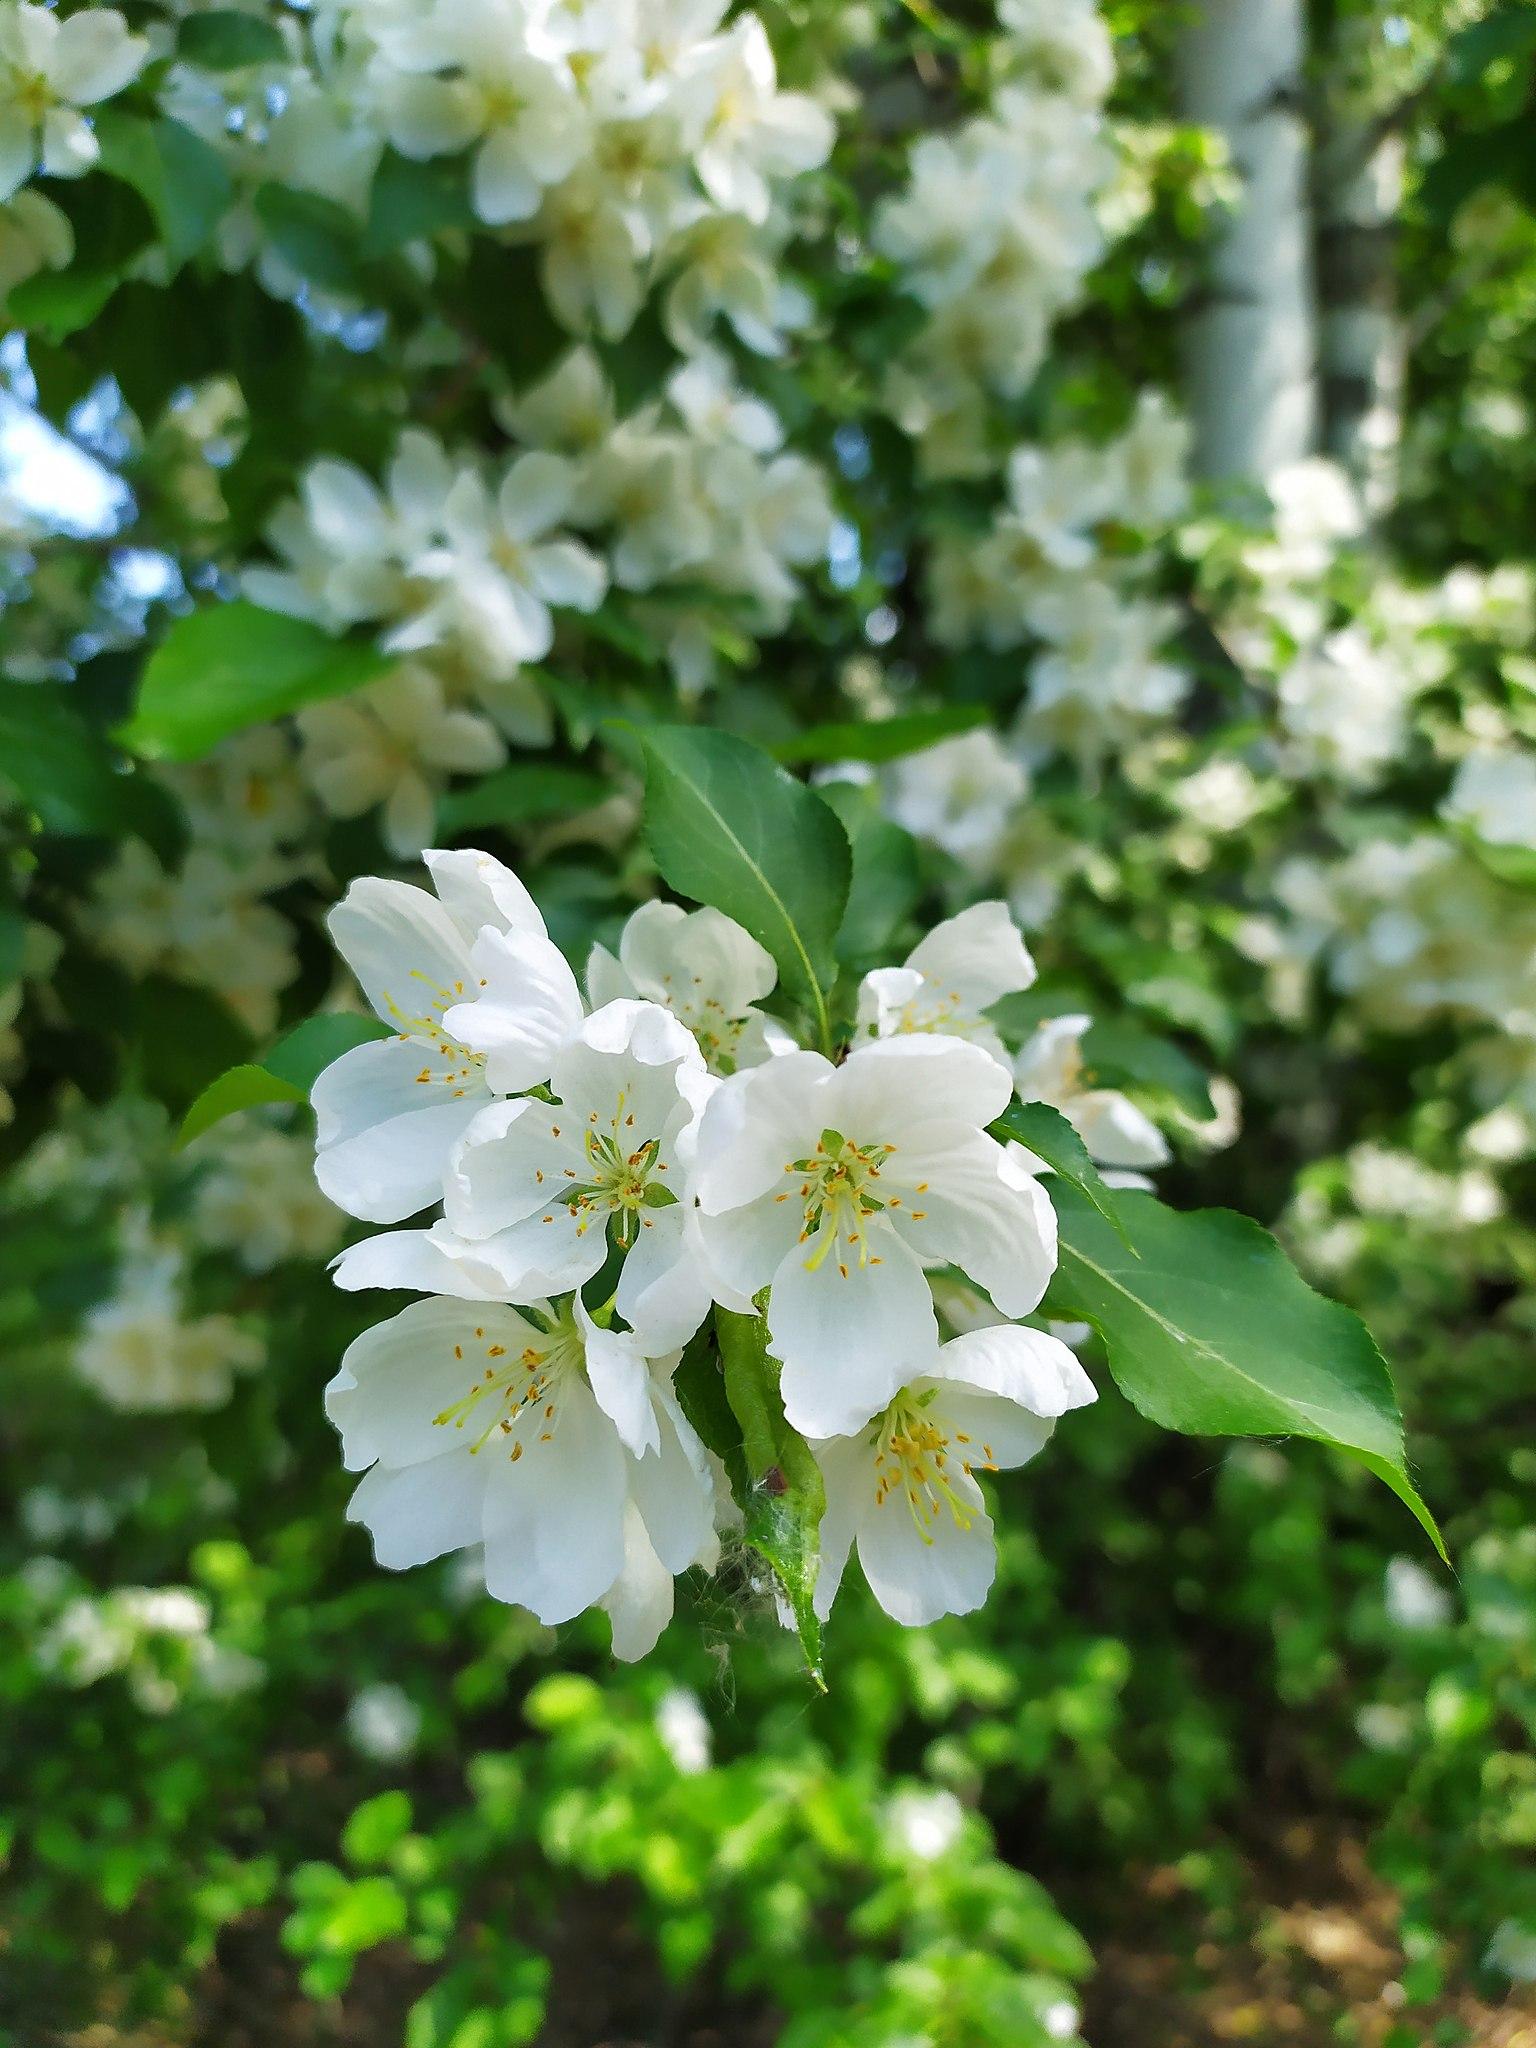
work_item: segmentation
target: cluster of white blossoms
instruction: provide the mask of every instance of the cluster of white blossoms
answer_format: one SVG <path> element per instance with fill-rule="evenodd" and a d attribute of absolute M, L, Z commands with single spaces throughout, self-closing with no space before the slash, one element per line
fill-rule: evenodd
<path fill-rule="evenodd" d="M 925 470 L 933 476 L 974 476 L 993 467 L 989 412 L 997 400 L 1021 398 L 1044 360 L 1052 326 L 1080 297 L 1084 279 L 1103 254 L 1105 239 L 1095 202 L 1116 168 L 1100 105 L 1113 75 L 1106 33 L 1093 4 L 1057 9 L 1054 23 L 1033 0 L 999 7 L 1001 35 L 992 47 L 1006 75 L 989 109 L 950 134 L 926 135 L 911 150 L 906 188 L 880 206 L 874 222 L 874 245 L 899 268 L 902 288 L 926 309 L 922 328 L 887 372 L 886 402 L 893 417 L 917 441 Z"/>
<path fill-rule="evenodd" d="M 267 898 L 312 869 L 317 809 L 298 772 L 293 741 L 279 727 L 265 726 L 237 735 L 196 764 L 161 767 L 156 771 L 184 810 L 191 843 L 179 865 L 167 865 L 138 840 L 123 841 L 77 908 L 78 923 L 90 943 L 138 977 L 157 972 L 218 994 L 253 1033 L 268 1036 L 276 1026 L 279 996 L 299 971 L 294 926 Z"/>
<path fill-rule="evenodd" d="M 219 1408 L 228 1400 L 235 1377 L 259 1369 L 267 1356 L 261 1339 L 227 1314 L 187 1316 L 183 1299 L 181 1261 L 178 1253 L 140 1243 L 124 1264 L 121 1291 L 86 1314 L 74 1351 L 74 1368 L 105 1402 L 122 1411 L 140 1413 Z"/>
<path fill-rule="evenodd" d="M 1165 535 L 1187 506 L 1189 429 L 1159 393 L 1145 393 L 1123 435 L 1101 445 L 1073 439 L 1015 449 L 1006 466 L 1006 500 L 982 535 L 953 533 L 937 538 L 929 567 L 933 636 L 948 647 L 979 643 L 997 651 L 1033 644 L 1038 650 L 1029 667 L 1029 687 L 1014 736 L 1026 760 L 1063 750 L 1087 767 L 1124 744 L 1129 734 L 1176 711 L 1189 691 L 1189 676 L 1159 653 L 1178 625 L 1177 609 L 1135 590 L 1151 558 L 1105 545 L 1111 533 L 1133 531 L 1146 543 Z"/>
<path fill-rule="evenodd" d="M 402 857 L 419 853 L 433 836 L 436 798 L 450 776 L 486 774 L 505 763 L 508 745 L 545 746 L 554 737 L 551 704 L 534 671 L 554 646 L 557 615 L 593 613 L 611 585 L 640 594 L 679 580 L 742 601 L 761 630 L 783 626 L 799 587 L 795 572 L 824 555 L 832 521 L 826 481 L 818 466 L 783 448 L 783 427 L 770 407 L 736 388 L 724 358 L 706 349 L 673 372 L 663 399 L 621 419 L 597 356 L 578 346 L 540 383 L 501 407 L 522 449 L 497 467 L 449 454 L 435 437 L 415 427 L 403 432 L 381 488 L 354 464 L 327 457 L 310 465 L 299 498 L 279 508 L 268 535 L 284 566 L 249 568 L 244 585 L 254 601 L 339 631 L 368 625 L 399 665 L 363 690 L 299 713 L 303 773 L 328 811 L 347 817 L 380 807 L 385 844 Z M 693 605 L 668 613 L 671 654 L 680 679 L 696 687 L 710 678 L 710 638 Z"/>
<path fill-rule="evenodd" d="M 57 179 L 83 176 L 99 159 L 102 148 L 85 111 L 121 92 L 138 76 L 150 54 L 147 39 L 130 33 L 123 15 L 112 9 L 85 9 L 62 18 L 50 8 L 23 0 L 8 0 L 0 10 L 0 201 L 10 200 L 35 171 Z"/>
<path fill-rule="evenodd" d="M 804 309 L 778 285 L 771 263 L 784 229 L 774 219 L 777 184 L 822 164 L 834 140 L 831 119 L 813 99 L 778 88 L 775 61 L 762 22 L 749 11 L 727 20 L 722 0 L 403 0 L 332 0 L 322 15 L 342 33 L 348 88 L 378 131 L 405 156 L 421 159 L 471 152 L 471 201 L 480 222 L 539 245 L 544 292 L 553 311 L 573 332 L 626 333 L 654 279 L 668 277 L 672 324 L 695 338 L 714 316 L 725 315 L 748 346 L 771 350 Z"/>
<path fill-rule="evenodd" d="M 481 1543 L 488 1590 L 554 1624 L 596 1604 L 608 1609 L 619 1655 L 641 1655 L 670 1616 L 675 1575 L 713 1562 L 731 1513 L 720 1468 L 695 1434 L 672 1387 L 682 1352 L 719 1312 L 752 1319 L 776 1365 L 785 1418 L 810 1441 L 828 1489 L 816 1603 L 826 1613 L 852 1547 L 886 1610 L 915 1624 L 983 1601 L 996 1558 L 978 1473 L 1023 1463 L 1093 1387 L 1058 1339 L 1011 1321 L 1037 1309 L 1056 1262 L 1055 1218 L 1036 1160 L 988 1132 L 1015 1096 L 1015 1075 L 984 1011 L 1035 978 L 1024 942 L 1001 903 L 980 903 L 933 931 L 901 966 L 872 972 L 861 985 L 851 1047 L 835 1060 L 801 1047 L 771 1007 L 777 972 L 767 951 L 721 912 L 649 902 L 632 915 L 615 953 L 595 948 L 582 988 L 517 877 L 489 856 L 465 850 L 425 855 L 436 894 L 385 879 L 358 880 L 330 916 L 332 936 L 391 1035 L 344 1054 L 316 1082 L 317 1176 L 330 1199 L 364 1221 L 400 1225 L 350 1247 L 335 1264 L 340 1286 L 406 1288 L 425 1297 L 353 1343 L 326 1398 L 349 1468 L 365 1472 L 349 1511 L 371 1531 L 379 1561 L 398 1568 Z M 944 1270 L 988 1295 L 1000 1324 L 943 1342 L 930 1276 Z M 1075 1079 L 1065 1047 L 1036 1057 L 1057 1097 L 1072 1101 Z"/>
<path fill-rule="evenodd" d="M 1452 839 L 1420 831 L 1408 837 L 1371 839 L 1334 864 L 1303 857 L 1286 862 L 1275 879 L 1275 892 L 1290 920 L 1284 940 L 1306 960 L 1320 962 L 1332 987 L 1352 999 L 1368 1017 L 1393 1029 L 1412 1028 L 1437 1015 L 1456 1014 L 1524 1033 L 1536 1003 L 1536 904 L 1506 886 Z"/>

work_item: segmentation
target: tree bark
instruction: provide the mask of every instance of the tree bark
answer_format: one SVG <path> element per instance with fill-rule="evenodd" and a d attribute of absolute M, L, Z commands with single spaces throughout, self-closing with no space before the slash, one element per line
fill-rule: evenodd
<path fill-rule="evenodd" d="M 1186 339 L 1186 373 L 1197 472 L 1208 477 L 1234 476 L 1262 483 L 1278 469 L 1314 451 L 1318 432 L 1317 330 L 1308 169 L 1308 129 L 1303 117 L 1302 76 L 1306 47 L 1304 0 L 1197 0 L 1193 20 L 1181 38 L 1178 69 L 1182 111 L 1188 120 L 1224 133 L 1244 188 L 1214 251 L 1208 293 L 1191 314 Z"/>

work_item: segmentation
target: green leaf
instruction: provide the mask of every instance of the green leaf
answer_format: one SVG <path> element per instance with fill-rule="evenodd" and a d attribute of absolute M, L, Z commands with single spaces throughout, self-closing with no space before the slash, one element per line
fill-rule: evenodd
<path fill-rule="evenodd" d="M 852 868 L 848 901 L 836 941 L 837 958 L 855 971 L 887 961 L 894 937 L 913 910 L 923 886 L 916 843 L 910 834 L 882 814 L 877 794 L 868 787 L 843 781 L 822 785 L 816 793 L 836 811 L 851 844 Z"/>
<path fill-rule="evenodd" d="M 1404 1501 L 1445 1557 L 1438 1528 L 1407 1473 L 1401 1421 L 1388 1369 L 1366 1327 L 1351 1311 L 1311 1290 L 1270 1235 L 1249 1219 L 1223 1209 L 1177 1213 L 1146 1194 L 1122 1193 L 1117 1202 L 1130 1242 L 1123 1241 L 1073 1185 L 1052 1190 L 1060 1228 L 1060 1264 L 1048 1298 L 1051 1313 L 1086 1319 L 1101 1333 L 1115 1380 L 1139 1412 L 1162 1427 L 1194 1435 L 1296 1435 L 1329 1444 L 1354 1456 Z"/>
<path fill-rule="evenodd" d="M 225 1071 L 205 1087 L 192 1103 L 182 1120 L 176 1142 L 178 1149 L 187 1146 L 209 1129 L 227 1117 L 252 1107 L 277 1102 L 302 1102 L 305 1098 L 303 1091 L 267 1072 L 261 1065 L 243 1063 Z"/>
<path fill-rule="evenodd" d="M 438 805 L 438 829 L 442 838 L 453 838 L 468 830 L 494 825 L 512 830 L 554 816 L 572 815 L 597 806 L 612 793 L 612 783 L 588 771 L 557 764 L 516 762 L 463 789 L 443 796 Z"/>
<path fill-rule="evenodd" d="M 1022 1143 L 1050 1168 L 1057 1180 L 1070 1182 L 1130 1246 L 1131 1241 L 1120 1218 L 1116 1197 L 1104 1183 L 1079 1134 L 1058 1110 L 1040 1101 L 1014 1102 L 988 1130 L 999 1141 L 1014 1139 Z"/>
<path fill-rule="evenodd" d="M 0 989 L 4 989 L 21 977 L 26 949 L 26 920 L 4 879 L 0 875 Z"/>
<path fill-rule="evenodd" d="M 745 927 L 774 956 L 785 991 L 815 1014 L 822 1050 L 831 1054 L 831 1027 L 826 995 L 836 976 L 835 942 L 849 894 L 851 855 L 847 836 L 831 808 L 750 743 L 725 733 L 675 726 L 641 728 L 646 767 L 645 832 L 661 875 L 676 892 L 715 907 Z"/>
<path fill-rule="evenodd" d="M 1095 1020 L 1082 1039 L 1083 1058 L 1095 1084 L 1116 1087 L 1139 1087 L 1165 1094 L 1196 1120 L 1207 1120 L 1215 1114 L 1209 1078 L 1204 1069 L 1178 1046 L 1125 1020 Z"/>
<path fill-rule="evenodd" d="M 153 121 L 112 108 L 97 115 L 95 125 L 101 145 L 100 168 L 134 188 L 150 209 L 174 268 L 209 242 L 233 197 L 233 183 L 218 154 L 197 133 L 166 116 Z"/>
<path fill-rule="evenodd" d="M 412 1827 L 413 1807 L 409 1795 L 401 1789 L 389 1789 L 364 1802 L 353 1811 L 342 1832 L 341 1848 L 349 1862 L 362 1867 L 382 1865 Z"/>
<path fill-rule="evenodd" d="M 342 1054 L 362 1044 L 391 1037 L 390 1028 L 374 1017 L 342 1013 L 328 1013 L 305 1020 L 281 1039 L 261 1062 L 268 1073 L 298 1090 L 306 1100 L 319 1074 Z"/>
<path fill-rule="evenodd" d="M 991 715 L 986 705 L 955 705 L 883 720 L 828 723 L 811 728 L 777 744 L 772 751 L 779 761 L 798 764 L 846 761 L 881 763 L 927 749 L 943 740 L 987 723 Z"/>
<path fill-rule="evenodd" d="M 152 976 L 140 983 L 135 993 L 136 1054 L 143 1088 L 177 1115 L 184 1114 L 197 1097 L 226 1070 L 251 1059 L 252 1047 L 249 1033 L 223 1002 L 206 990 L 185 985 L 163 976 Z"/>
<path fill-rule="evenodd" d="M 9 294 L 6 305 L 8 319 L 25 331 L 41 334 L 53 342 L 62 341 L 96 319 L 117 288 L 122 274 L 116 269 L 88 270 L 73 265 L 61 271 L 39 273 L 18 284 Z"/>
<path fill-rule="evenodd" d="M 207 1085 L 188 1108 L 178 1132 L 177 1145 L 183 1148 L 222 1119 L 252 1107 L 275 1102 L 306 1103 L 318 1075 L 342 1054 L 358 1045 L 390 1036 L 388 1027 L 376 1019 L 346 1014 L 326 1014 L 305 1020 L 278 1042 L 261 1063 L 241 1063 L 220 1074 Z"/>
<path fill-rule="evenodd" d="M 253 206 L 275 249 L 299 275 L 329 291 L 351 293 L 360 289 L 360 224 L 335 200 L 270 182 L 257 187 Z"/>
<path fill-rule="evenodd" d="M 779 1390 L 779 1366 L 766 1352 L 767 1325 L 764 1317 L 739 1315 L 717 1307 L 714 1314 L 727 1398 L 741 1430 L 747 1489 L 741 1501 L 744 1540 L 774 1571 L 794 1616 L 810 1676 L 818 1689 L 825 1692 L 820 1623 L 814 1608 L 814 1590 L 820 1563 L 819 1530 L 825 1507 L 825 1489 L 820 1470 L 804 1439 L 786 1422 Z"/>
<path fill-rule="evenodd" d="M 336 639 L 309 623 L 238 601 L 195 612 L 177 620 L 145 665 L 134 715 L 117 735 L 122 744 L 144 757 L 193 760 L 236 731 L 292 712 L 309 703 L 349 692 L 387 671 L 391 660 L 367 643 Z"/>
<path fill-rule="evenodd" d="M 184 19 L 179 32 L 177 54 L 182 59 L 207 70 L 224 71 L 286 60 L 286 45 L 275 23 L 237 9 L 216 9 Z"/>
<path fill-rule="evenodd" d="M 67 685 L 0 682 L 0 791 L 9 785 L 38 816 L 45 831 L 60 836 L 139 836 L 167 865 L 177 857 L 184 836 L 179 814 L 167 793 L 128 769 L 120 772 L 106 746 L 74 710 Z"/>
<path fill-rule="evenodd" d="M 464 158 L 440 158 L 419 162 L 387 150 L 379 165 L 370 191 L 369 214 L 361 245 L 363 255 L 371 257 L 386 255 L 409 243 L 449 229 L 469 229 L 476 223 L 469 195 L 467 168 Z"/>

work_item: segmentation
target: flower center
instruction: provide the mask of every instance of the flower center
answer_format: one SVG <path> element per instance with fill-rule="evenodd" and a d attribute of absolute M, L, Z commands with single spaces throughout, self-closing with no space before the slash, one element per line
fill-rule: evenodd
<path fill-rule="evenodd" d="M 893 1205 L 877 1187 L 881 1170 L 897 1148 L 887 1144 L 853 1142 L 834 1130 L 824 1129 L 811 1157 L 786 1163 L 785 1173 L 800 1176 L 798 1191 L 804 1218 L 799 1242 L 815 1241 L 805 1266 L 815 1272 L 835 1249 L 839 1273 L 847 1278 L 850 1263 L 877 1265 L 882 1261 L 870 1252 L 867 1235 L 868 1219 Z M 790 1199 L 788 1192 L 776 1198 L 781 1201 Z"/>
<path fill-rule="evenodd" d="M 577 1167 L 563 1169 L 574 1183 L 564 1191 L 564 1199 L 578 1216 L 577 1235 L 584 1235 L 595 1219 L 603 1225 L 610 1216 L 615 1219 L 618 1246 L 627 1250 L 646 1221 L 643 1210 L 671 1205 L 677 1199 L 661 1178 L 669 1169 L 660 1156 L 660 1137 L 654 1136 L 636 1144 L 634 1112 L 626 1109 L 627 1090 L 619 1089 L 615 1110 L 605 1127 L 598 1111 L 591 1111 L 581 1137 L 586 1176 L 583 1180 Z"/>
<path fill-rule="evenodd" d="M 569 1312 L 544 1344 L 530 1343 L 515 1355 L 484 1326 L 474 1328 L 472 1345 L 454 1344 L 454 1360 L 463 1362 L 471 1381 L 466 1395 L 433 1417 L 433 1426 L 466 1429 L 472 1417 L 481 1429 L 468 1449 L 477 1455 L 492 1438 L 510 1439 L 509 1458 L 519 1462 L 528 1442 L 551 1443 L 559 1427 L 562 1391 L 572 1375 L 584 1369 L 584 1346 Z"/>
<path fill-rule="evenodd" d="M 933 1407 L 939 1390 L 931 1386 L 919 1395 L 904 1390 L 890 1405 L 876 1426 L 875 1505 L 881 1508 L 895 1496 L 903 1499 L 924 1542 L 934 1541 L 933 1531 L 947 1508 L 956 1528 L 967 1530 L 974 1518 L 975 1506 L 961 1497 L 956 1486 L 956 1468 L 968 1478 L 978 1463 L 986 1470 L 998 1470 L 990 1444 L 976 1447 L 968 1435 L 951 1429 Z"/>

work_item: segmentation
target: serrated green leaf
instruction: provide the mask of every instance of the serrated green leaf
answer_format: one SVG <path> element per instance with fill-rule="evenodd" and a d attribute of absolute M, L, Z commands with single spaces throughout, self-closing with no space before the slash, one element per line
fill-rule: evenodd
<path fill-rule="evenodd" d="M 952 737 L 988 723 L 991 714 L 985 705 L 955 705 L 883 720 L 837 722 L 815 726 L 773 746 L 774 757 L 784 763 L 799 764 L 847 761 L 882 763 L 924 750 Z"/>
<path fill-rule="evenodd" d="M 1223 1209 L 1176 1213 L 1145 1193 L 1122 1193 L 1117 1202 L 1130 1243 L 1117 1234 L 1078 1189 L 1068 1183 L 1053 1192 L 1060 1230 L 1060 1263 L 1048 1299 L 1051 1311 L 1087 1320 L 1101 1333 L 1114 1379 L 1140 1413 L 1164 1428 L 1194 1435 L 1294 1435 L 1329 1444 L 1355 1457 L 1403 1499 L 1444 1557 L 1439 1530 L 1407 1472 L 1401 1420 L 1388 1369 L 1369 1331 L 1353 1312 L 1310 1289 L 1269 1233 L 1245 1217 Z"/>
<path fill-rule="evenodd" d="M 145 665 L 134 715 L 116 736 L 125 747 L 146 757 L 194 760 L 234 732 L 361 686 L 387 670 L 391 661 L 368 643 L 336 639 L 309 623 L 238 601 L 197 611 L 175 622 Z"/>
<path fill-rule="evenodd" d="M 1104 1183 L 1079 1134 L 1058 1110 L 1040 1101 L 1015 1102 L 989 1127 L 991 1135 L 1001 1141 L 1013 1139 L 1022 1143 L 1050 1169 L 1057 1181 L 1069 1181 L 1129 1245 L 1130 1241 L 1120 1217 L 1115 1195 Z"/>
<path fill-rule="evenodd" d="M 832 1050 L 827 994 L 837 974 L 835 943 L 848 898 L 852 859 L 846 834 L 831 808 L 750 743 L 724 733 L 674 725 L 639 729 L 646 765 L 645 834 L 661 875 L 676 892 L 719 909 L 745 927 L 774 956 L 785 991 L 813 1011 L 823 1051 Z"/>
<path fill-rule="evenodd" d="M 746 1486 L 741 1500 L 744 1540 L 772 1568 L 793 1614 L 810 1676 L 820 1691 L 825 1691 L 820 1622 L 814 1607 L 814 1591 L 820 1564 L 820 1525 L 826 1502 L 822 1473 L 804 1439 L 787 1424 L 779 1391 L 779 1366 L 766 1352 L 766 1319 L 716 1309 L 714 1315 L 727 1399 L 741 1431 Z"/>
<path fill-rule="evenodd" d="M 249 1108 L 277 1102 L 303 1102 L 304 1091 L 273 1075 L 260 1065 L 243 1063 L 223 1072 L 199 1094 L 183 1117 L 176 1139 L 178 1149 L 185 1147 L 225 1118 Z"/>

